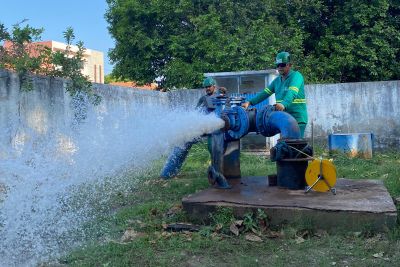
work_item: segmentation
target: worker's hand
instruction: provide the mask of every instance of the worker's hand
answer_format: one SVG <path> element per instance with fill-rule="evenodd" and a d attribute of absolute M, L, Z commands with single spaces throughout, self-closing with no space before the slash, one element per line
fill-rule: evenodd
<path fill-rule="evenodd" d="M 244 102 L 241 106 L 246 109 L 250 106 L 250 102 Z"/>
<path fill-rule="evenodd" d="M 219 87 L 218 89 L 220 94 L 226 95 L 225 94 L 227 93 L 227 89 L 224 87 Z"/>
<path fill-rule="evenodd" d="M 284 111 L 285 109 L 284 105 L 283 105 L 280 103 L 276 103 L 275 105 L 275 109 L 278 111 Z"/>

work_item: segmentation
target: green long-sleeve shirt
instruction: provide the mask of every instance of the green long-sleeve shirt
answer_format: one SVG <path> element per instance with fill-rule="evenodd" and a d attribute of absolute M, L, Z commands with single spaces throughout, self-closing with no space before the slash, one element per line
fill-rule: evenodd
<path fill-rule="evenodd" d="M 306 124 L 308 121 L 307 109 L 304 88 L 304 79 L 301 73 L 297 71 L 290 70 L 287 78 L 283 82 L 281 75 L 274 79 L 270 85 L 251 99 L 249 101 L 252 105 L 256 105 L 264 100 L 274 93 L 275 93 L 276 102 L 281 104 L 285 107 L 285 111 L 292 115 L 298 123 L 302 123 Z"/>

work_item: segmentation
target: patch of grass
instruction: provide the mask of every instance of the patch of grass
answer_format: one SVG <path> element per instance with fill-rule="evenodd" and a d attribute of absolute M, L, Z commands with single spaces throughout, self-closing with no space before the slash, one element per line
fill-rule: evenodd
<path fill-rule="evenodd" d="M 400 225 L 386 234 L 369 231 L 367 225 L 364 232 L 352 232 L 330 233 L 316 229 L 306 222 L 272 229 L 268 227 L 268 219 L 262 209 L 247 213 L 243 218 L 235 218 L 232 209 L 221 206 L 210 216 L 210 224 L 201 224 L 199 232 L 168 232 L 165 226 L 171 223 L 192 223 L 181 207 L 181 199 L 185 196 L 208 187 L 206 172 L 210 157 L 204 142 L 193 146 L 180 175 L 176 178 L 166 181 L 158 179 L 158 172 L 163 162 L 156 163 L 158 167 L 140 179 L 140 185 L 127 195 L 117 194 L 112 202 L 113 210 L 108 214 L 99 214 L 97 221 L 89 223 L 86 229 L 101 229 L 91 242 L 60 259 L 59 262 L 68 266 L 304 266 L 396 266 L 400 260 Z M 322 149 L 319 153 L 326 158 L 332 158 L 337 168 L 338 176 L 354 179 L 382 179 L 393 197 L 400 196 L 400 181 L 396 172 L 400 162 L 400 153 L 392 152 L 377 152 L 372 159 L 348 158 L 344 155 L 329 155 Z M 276 173 L 275 166 L 268 158 L 248 155 L 241 155 L 241 169 L 244 176 L 264 176 L 268 174 Z M 127 241 L 122 239 L 128 230 L 134 230 L 132 238 Z M 257 234 L 261 239 L 257 241 L 248 238 L 247 234 Z M 236 236 L 232 229 L 232 224 L 241 232 Z"/>
<path fill-rule="evenodd" d="M 338 177 L 354 179 L 377 179 L 382 180 L 392 196 L 400 196 L 400 180 L 398 174 L 400 162 L 400 153 L 395 151 L 386 151 L 384 152 L 376 152 L 371 159 L 365 159 L 356 157 L 352 158 L 347 157 L 345 154 L 336 154 L 332 156 L 333 161 L 337 169 Z"/>

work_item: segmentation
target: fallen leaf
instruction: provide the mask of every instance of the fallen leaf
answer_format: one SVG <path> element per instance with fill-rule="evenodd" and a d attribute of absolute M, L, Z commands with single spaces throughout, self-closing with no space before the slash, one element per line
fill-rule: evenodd
<path fill-rule="evenodd" d="M 251 231 L 255 234 L 257 235 L 260 233 L 256 230 L 258 229 L 252 228 L 251 227 Z"/>
<path fill-rule="evenodd" d="M 170 238 L 168 237 L 172 236 L 172 233 L 169 232 L 165 232 L 165 231 L 161 233 L 161 236 L 165 238 Z"/>
<path fill-rule="evenodd" d="M 230 226 L 230 230 L 234 235 L 238 236 L 239 234 L 239 230 L 235 223 L 232 223 Z"/>
<path fill-rule="evenodd" d="M 243 220 L 237 220 L 234 222 L 236 226 L 242 226 L 243 224 Z"/>
<path fill-rule="evenodd" d="M 157 208 L 152 208 L 150 211 L 151 215 L 153 215 L 153 216 L 157 215 L 158 211 Z"/>
<path fill-rule="evenodd" d="M 378 252 L 380 253 L 376 253 L 372 255 L 374 258 L 382 258 L 384 256 L 384 252 Z"/>
<path fill-rule="evenodd" d="M 317 229 L 314 234 L 314 236 L 319 237 L 323 237 L 328 236 L 328 234 L 326 230 Z"/>
<path fill-rule="evenodd" d="M 166 212 L 166 214 L 165 215 L 169 217 L 173 216 L 180 212 L 182 210 L 182 206 L 180 205 L 176 205 L 172 207 Z"/>
<path fill-rule="evenodd" d="M 305 239 L 301 237 L 297 237 L 295 240 L 296 244 L 300 244 L 306 241 L 305 240 Z"/>
<path fill-rule="evenodd" d="M 215 231 L 217 231 L 217 232 L 221 230 L 223 227 L 223 225 L 219 223 L 219 225 L 218 223 L 215 227 Z"/>
<path fill-rule="evenodd" d="M 382 175 L 381 174 L 380 179 L 387 179 L 389 174 L 387 173 L 386 173 Z"/>
<path fill-rule="evenodd" d="M 252 234 L 246 234 L 245 236 L 245 240 L 251 241 L 254 242 L 262 242 L 262 240 L 259 236 Z"/>
<path fill-rule="evenodd" d="M 362 234 L 362 232 L 354 232 L 354 236 L 356 237 L 360 237 Z"/>
<path fill-rule="evenodd" d="M 298 236 L 305 239 L 310 236 L 310 232 L 307 230 L 302 230 L 304 231 L 300 231 L 297 233 L 297 237 Z"/>
<path fill-rule="evenodd" d="M 270 231 L 267 231 L 265 235 L 266 235 L 267 238 L 279 238 L 283 236 L 281 232 L 274 231 L 268 230 Z"/>
<path fill-rule="evenodd" d="M 127 229 L 124 233 L 122 237 L 121 238 L 121 242 L 128 242 L 133 240 L 137 238 L 138 237 L 144 236 L 144 234 L 142 233 L 136 232 L 135 230 L 131 229 Z"/>

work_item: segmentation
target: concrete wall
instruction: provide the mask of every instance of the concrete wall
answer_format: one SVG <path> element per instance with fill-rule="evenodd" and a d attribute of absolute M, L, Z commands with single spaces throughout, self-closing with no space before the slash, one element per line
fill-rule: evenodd
<path fill-rule="evenodd" d="M 309 126 L 307 130 L 306 136 L 311 136 L 311 126 L 313 123 L 314 135 L 316 139 L 326 138 L 327 135 L 333 133 L 349 133 L 372 132 L 374 135 L 374 146 L 381 148 L 387 147 L 400 148 L 400 81 L 386 81 L 384 82 L 371 82 L 336 84 L 318 84 L 306 86 L 309 120 Z"/>
<path fill-rule="evenodd" d="M 315 141 L 323 145 L 327 145 L 327 135 L 334 133 L 353 133 L 372 132 L 374 136 L 374 148 L 400 148 L 400 81 L 385 81 L 383 82 L 370 82 L 354 83 L 332 84 L 321 84 L 307 85 L 305 87 L 308 106 L 309 122 L 305 134 L 307 139 L 312 137 L 312 128 Z M 187 103 L 187 105 L 195 105 L 198 99 L 205 92 L 202 90 L 181 90 L 170 93 L 169 99 L 176 103 Z"/>
<path fill-rule="evenodd" d="M 20 89 L 20 84 L 18 76 L 14 73 L 3 70 L 0 71 L 0 160 L 11 143 L 13 147 L 23 146 L 27 138 L 29 139 L 32 135 L 45 137 L 50 131 L 56 134 L 62 133 L 76 122 L 76 109 L 74 109 L 74 101 L 65 90 L 66 84 L 64 79 L 36 76 L 33 80 L 33 91 L 25 92 Z M 100 105 L 95 107 L 95 111 L 99 114 L 113 105 L 123 106 L 129 107 L 134 100 L 137 105 L 147 104 L 147 106 L 156 104 L 165 105 L 169 105 L 169 101 L 168 94 L 154 91 L 144 90 L 128 89 L 124 87 L 111 86 L 104 84 L 94 84 L 95 90 L 98 94 L 102 96 L 102 101 Z"/>
<path fill-rule="evenodd" d="M 390 81 L 386 82 L 379 82 L 315 85 L 307 85 L 306 90 L 309 113 L 309 124 L 305 137 L 311 137 L 311 125 L 313 125 L 314 138 L 327 142 L 327 134 L 335 133 L 373 132 L 375 138 L 375 147 L 385 148 L 383 147 L 400 148 L 400 81 Z M 57 129 L 71 123 L 75 114 L 71 106 L 71 98 L 65 91 L 65 81 L 61 79 L 53 79 L 46 77 L 35 77 L 34 82 L 34 90 L 30 92 L 20 92 L 19 87 L 19 78 L 14 74 L 0 69 L 0 145 L 14 140 L 21 125 L 26 124 L 40 133 L 50 129 Z M 139 105 L 146 103 L 157 103 L 163 105 L 191 107 L 195 106 L 200 96 L 204 94 L 204 90 L 197 89 L 172 91 L 167 93 L 155 91 L 128 89 L 124 87 L 112 86 L 105 84 L 95 84 L 95 89 L 104 99 L 98 108 L 103 109 L 109 105 L 127 105 L 134 100 Z"/>

